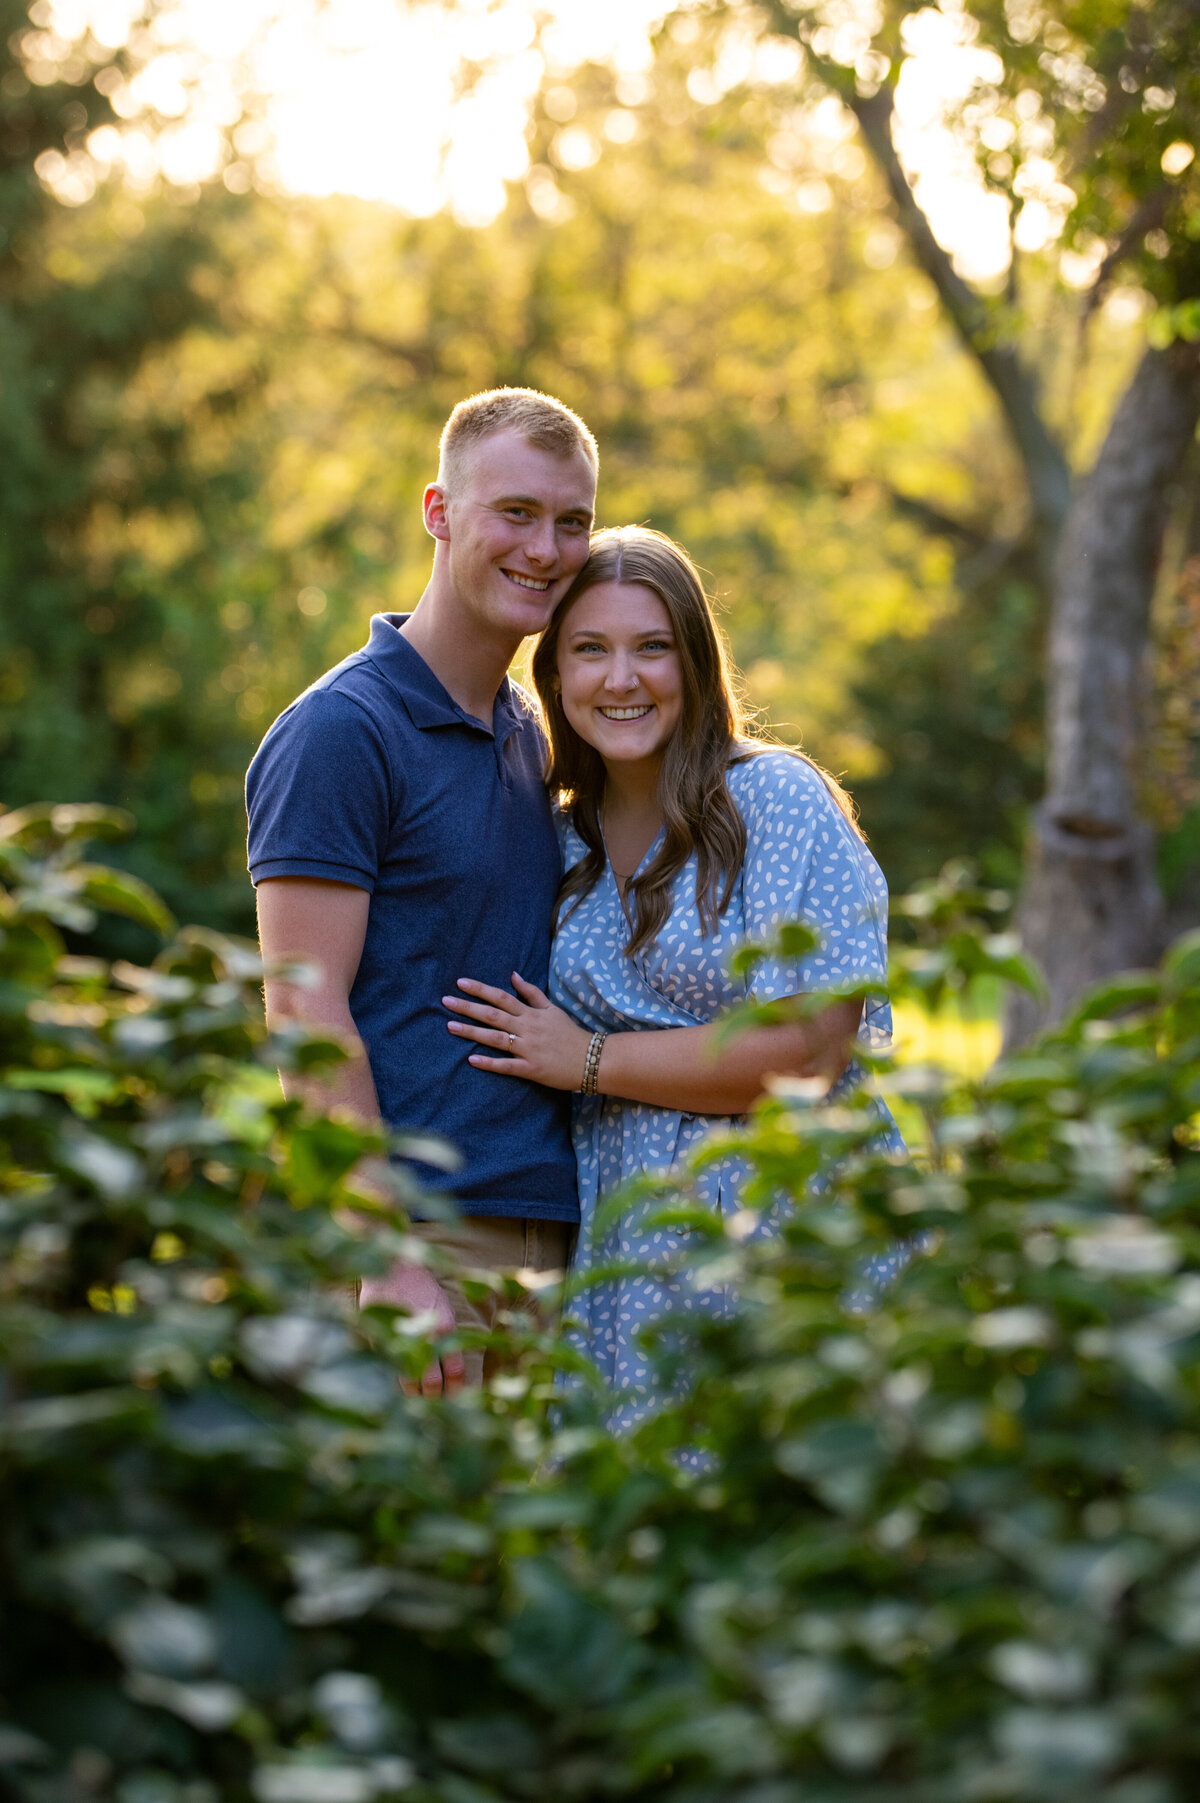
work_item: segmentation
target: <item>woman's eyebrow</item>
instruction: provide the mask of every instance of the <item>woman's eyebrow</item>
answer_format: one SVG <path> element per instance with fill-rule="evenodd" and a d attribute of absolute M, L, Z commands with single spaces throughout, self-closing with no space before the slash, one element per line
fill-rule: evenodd
<path fill-rule="evenodd" d="M 652 639 L 674 640 L 674 634 L 671 628 L 648 627 L 636 631 L 630 636 L 637 641 Z M 578 626 L 568 630 L 569 639 L 585 638 L 607 639 L 608 635 L 604 631 L 584 626 Z"/>

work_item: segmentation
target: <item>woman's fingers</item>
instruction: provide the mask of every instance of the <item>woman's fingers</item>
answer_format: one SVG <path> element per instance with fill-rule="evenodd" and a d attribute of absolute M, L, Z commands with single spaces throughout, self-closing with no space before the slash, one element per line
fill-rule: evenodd
<path fill-rule="evenodd" d="M 507 1051 L 512 1050 L 509 1031 L 469 1022 L 450 1022 L 447 1029 L 461 1038 L 468 1038 L 479 1044 Z"/>
<path fill-rule="evenodd" d="M 510 1013 L 519 1012 L 523 1004 L 507 991 L 484 984 L 471 979 L 457 979 L 457 986 L 467 994 L 483 1003 Z"/>
<path fill-rule="evenodd" d="M 516 1026 L 516 1019 L 513 1014 L 484 1004 L 469 1002 L 450 996 L 443 996 L 442 1001 L 446 1008 L 482 1024 L 510 1030 Z"/>
<path fill-rule="evenodd" d="M 513 972 L 512 978 L 514 986 L 523 1000 L 532 1006 L 545 1008 L 551 1006 L 549 999 L 544 992 L 535 985 L 527 981 L 517 972 Z"/>

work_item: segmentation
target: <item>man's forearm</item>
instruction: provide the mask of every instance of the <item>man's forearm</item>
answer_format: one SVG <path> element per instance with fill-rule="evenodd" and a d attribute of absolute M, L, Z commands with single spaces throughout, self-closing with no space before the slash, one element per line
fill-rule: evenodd
<path fill-rule="evenodd" d="M 296 1022 L 316 1033 L 329 1033 L 345 1044 L 348 1057 L 319 1079 L 280 1072 L 284 1091 L 289 1097 L 300 1096 L 313 1108 L 325 1112 L 340 1108 L 351 1112 L 367 1126 L 375 1127 L 381 1124 L 379 1102 L 366 1053 L 344 996 L 325 989 L 306 990 L 292 984 L 266 983 L 267 1020 L 272 1029 L 286 1022 Z"/>

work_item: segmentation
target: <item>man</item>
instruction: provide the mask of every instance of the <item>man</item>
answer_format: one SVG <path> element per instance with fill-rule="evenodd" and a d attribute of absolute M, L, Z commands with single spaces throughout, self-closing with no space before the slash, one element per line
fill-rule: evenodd
<path fill-rule="evenodd" d="M 536 1273 L 561 1270 L 579 1213 L 564 1097 L 468 1065 L 469 1048 L 449 1032 L 442 1000 L 465 974 L 508 987 L 514 971 L 544 987 L 560 863 L 542 777 L 543 747 L 536 719 L 505 673 L 523 638 L 542 629 L 587 556 L 598 468 L 595 440 L 580 419 L 555 399 L 524 389 L 498 389 L 459 403 L 442 433 L 438 478 L 424 490 L 424 524 L 435 542 L 432 575 L 414 613 L 375 615 L 368 644 L 318 680 L 271 727 L 248 772 L 249 858 L 265 959 L 300 959 L 321 973 L 312 990 L 274 980 L 267 984 L 268 1015 L 332 1029 L 359 1049 L 321 1094 L 323 1105 L 347 1107 L 364 1121 L 439 1134 L 456 1146 L 463 1164 L 451 1175 L 418 1164 L 417 1176 L 456 1195 L 463 1218 L 451 1227 L 426 1222 L 417 1231 L 455 1247 L 465 1265 Z M 421 1265 L 404 1264 L 363 1286 L 362 1302 L 384 1301 L 434 1315 L 438 1333 L 487 1316 Z M 483 1358 L 448 1353 L 424 1377 L 426 1394 L 482 1380 Z"/>

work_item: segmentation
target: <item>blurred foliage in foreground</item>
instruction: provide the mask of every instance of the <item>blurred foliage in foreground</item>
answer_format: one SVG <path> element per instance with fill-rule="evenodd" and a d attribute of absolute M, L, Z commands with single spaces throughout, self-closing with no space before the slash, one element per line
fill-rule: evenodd
<path fill-rule="evenodd" d="M 928 1156 L 904 1166 L 871 1155 L 867 1118 L 782 1094 L 759 1110 L 749 1139 L 761 1204 L 785 1190 L 797 1203 L 782 1238 L 754 1240 L 752 1211 L 719 1224 L 689 1208 L 686 1184 L 658 1199 L 670 1220 L 695 1226 L 701 1273 L 743 1297 L 737 1313 L 663 1336 L 663 1368 L 688 1374 L 681 1399 L 617 1442 L 585 1384 L 548 1419 L 556 1343 L 512 1339 L 512 1368 L 490 1394 L 441 1403 L 406 1398 L 396 1379 L 422 1365 L 421 1327 L 378 1307 L 357 1315 L 334 1289 L 402 1247 L 402 1214 L 378 1203 L 369 1235 L 341 1215 L 365 1136 L 278 1099 L 270 1066 L 313 1064 L 332 1047 L 264 1037 L 249 956 L 206 933 L 186 931 L 148 968 L 64 955 L 59 928 L 80 932 L 98 902 L 151 916 L 153 903 L 81 859 L 95 816 L 58 808 L 0 817 L 0 1056 L 0 1360 L 0 1794 L 16 1803 L 353 1803 L 635 1798 L 662 1803 L 1190 1803 L 1200 1778 L 1195 1702 L 1200 1608 L 1200 939 L 1180 943 L 1160 970 L 1113 983 L 1053 1036 L 968 1089 L 921 1070 L 895 1077 L 929 1121 Z M 872 1312 L 847 1306 L 861 1256 L 901 1234 L 932 1245 Z M 687 1474 L 673 1455 L 697 1444 L 710 1454 L 706 1472 Z M 836 1158 L 829 1193 L 805 1200 L 807 1178 Z"/>

